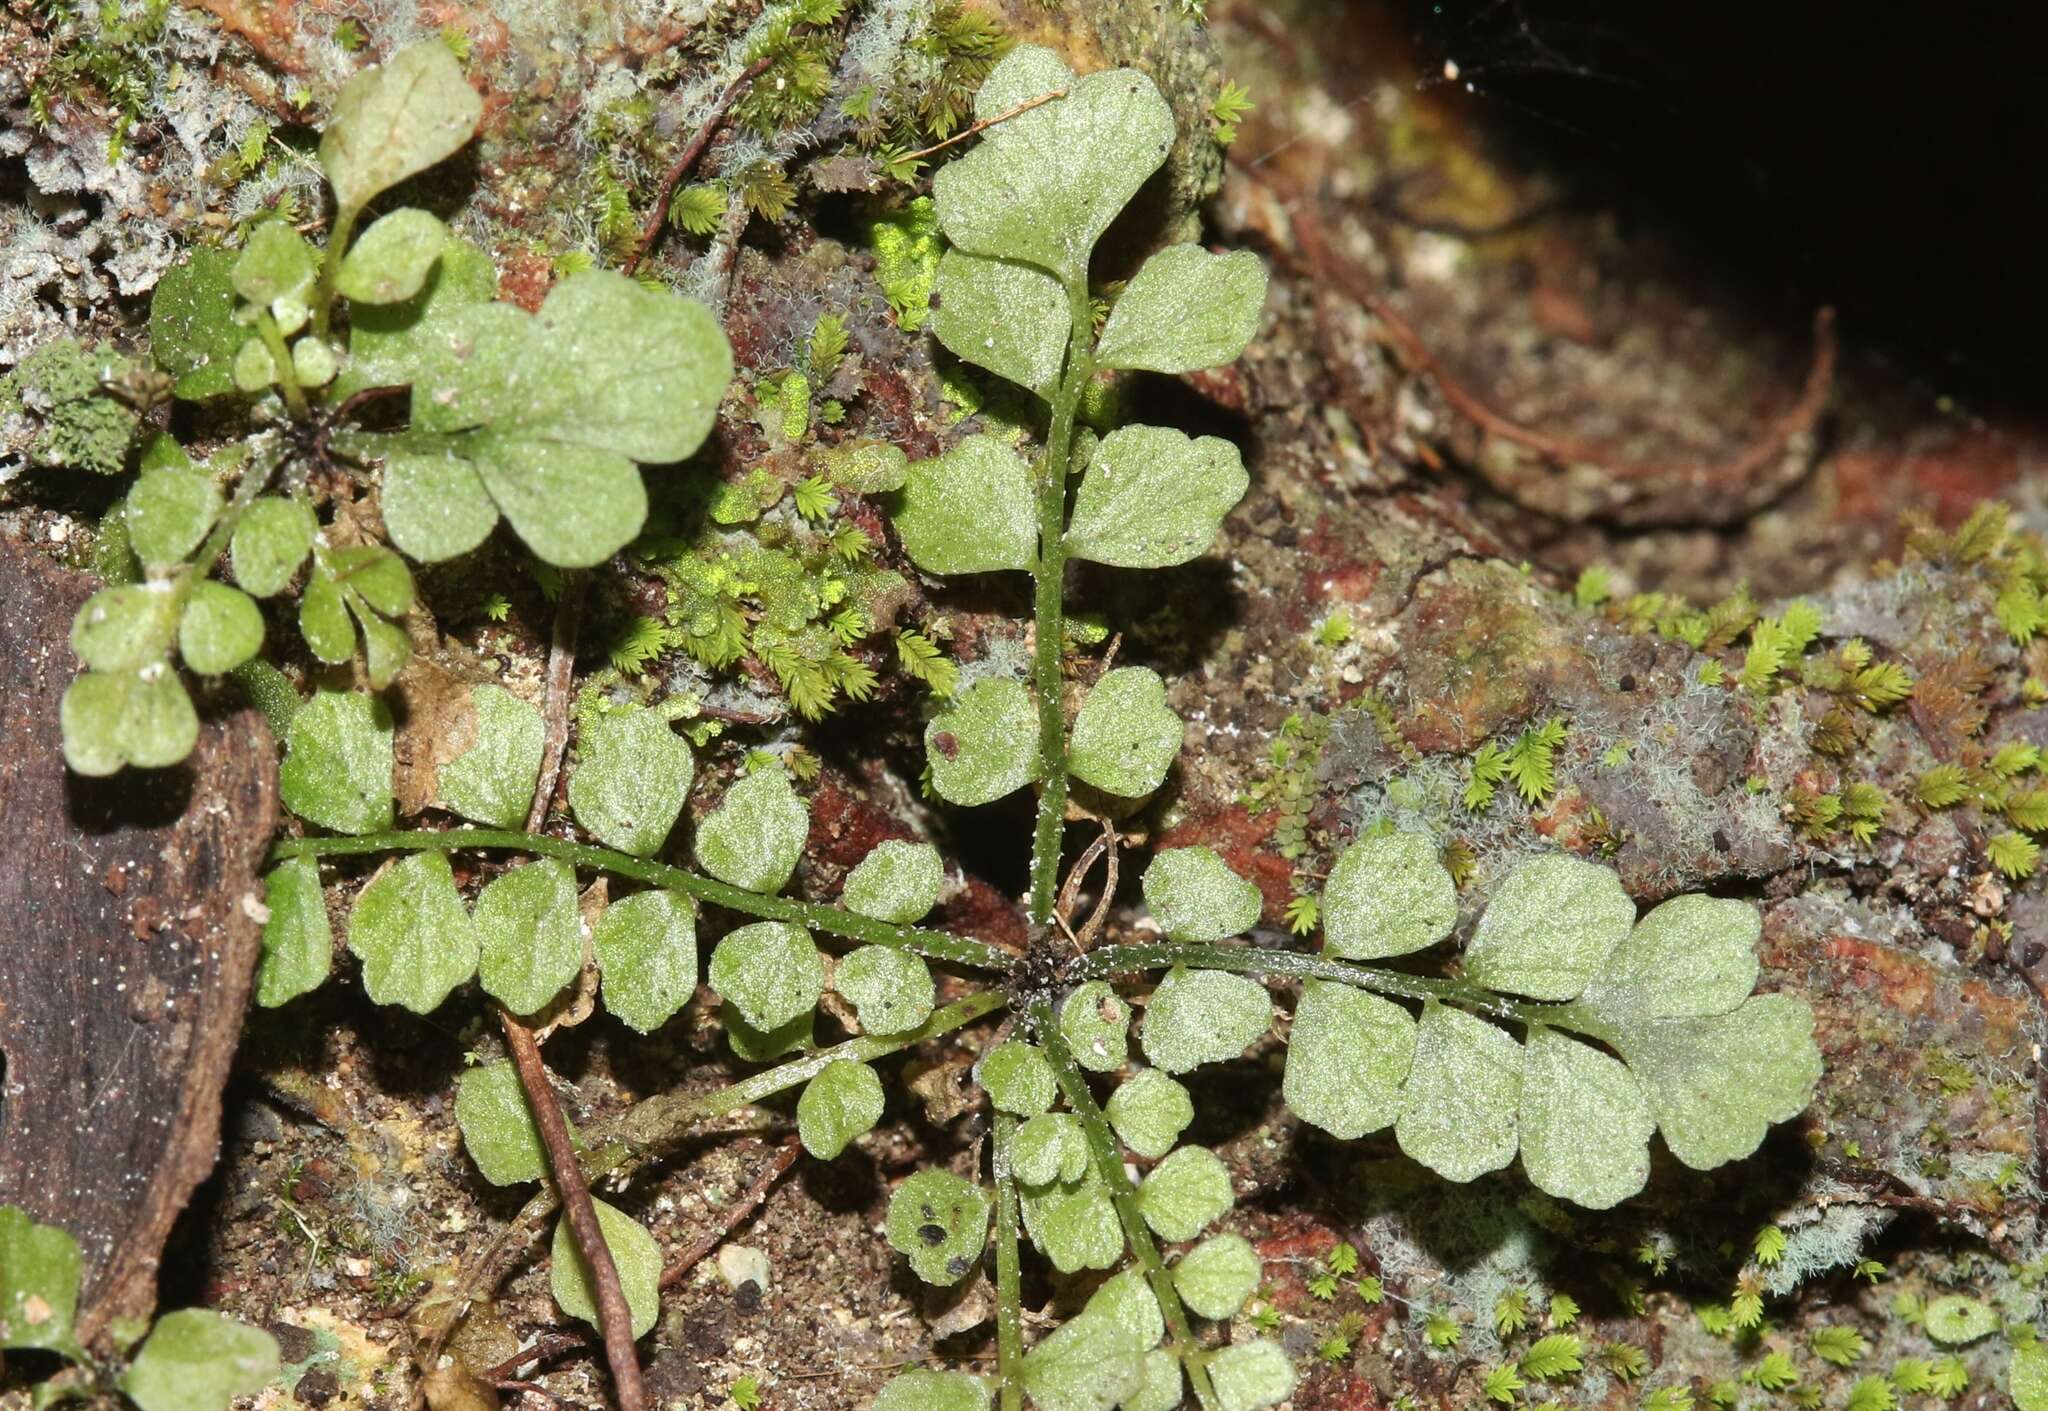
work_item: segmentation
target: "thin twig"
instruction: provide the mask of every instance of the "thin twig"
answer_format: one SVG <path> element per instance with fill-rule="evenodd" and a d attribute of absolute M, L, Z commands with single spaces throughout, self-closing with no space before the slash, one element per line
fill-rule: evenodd
<path fill-rule="evenodd" d="M 1102 837 L 1106 867 L 1105 881 L 1094 911 L 1079 933 L 1078 940 L 1084 952 L 1091 947 L 1102 931 L 1115 896 L 1119 881 L 1119 838 L 1114 822 L 1104 818 Z"/>
<path fill-rule="evenodd" d="M 1052 101 L 1068 96 L 1069 89 L 1059 88 L 1024 102 L 990 118 L 978 121 L 959 132 L 929 147 L 905 154 L 895 159 L 896 162 L 907 162 L 929 156 L 976 135 L 992 127 Z"/>
<path fill-rule="evenodd" d="M 655 206 L 639 237 L 635 250 L 622 267 L 623 273 L 631 277 L 652 249 L 666 222 L 675 191 L 702 155 L 743 87 L 766 71 L 775 60 L 765 54 L 750 64 L 724 90 L 690 142 L 664 175 Z"/>
<path fill-rule="evenodd" d="M 634 1344 L 632 1317 L 612 1255 L 605 1241 L 569 1128 L 543 1068 L 539 1047 L 530 1029 L 501 1007 L 500 1018 L 507 1046 L 533 1111 L 571 1232 L 592 1279 L 605 1347 L 621 1411 L 645 1411 L 645 1394 Z"/>
<path fill-rule="evenodd" d="M 690 1246 L 665 1269 L 660 1280 L 661 1287 L 668 1288 L 680 1281 L 692 1268 L 719 1247 L 746 1218 L 763 1202 L 772 1186 L 793 1164 L 801 1148 L 798 1137 L 792 1135 L 782 1145 L 738 1201 L 722 1213 L 720 1223 Z"/>
<path fill-rule="evenodd" d="M 573 683 L 573 669 L 587 577 L 581 570 L 566 570 L 562 577 L 547 667 L 544 710 L 545 733 L 542 767 L 526 821 L 527 832 L 539 832 L 546 818 L 554 791 L 567 741 L 569 700 Z"/>
<path fill-rule="evenodd" d="M 539 1338 L 532 1347 L 521 1350 L 497 1365 L 479 1374 L 478 1379 L 502 1388 L 507 1384 L 521 1366 L 548 1360 L 567 1352 L 586 1349 L 588 1345 L 584 1338 L 563 1334 L 551 1334 Z"/>

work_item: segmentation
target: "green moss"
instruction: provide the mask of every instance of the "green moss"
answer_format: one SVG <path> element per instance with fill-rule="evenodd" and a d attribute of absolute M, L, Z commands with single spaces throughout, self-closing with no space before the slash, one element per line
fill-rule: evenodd
<path fill-rule="evenodd" d="M 115 354 L 90 352 L 74 339 L 62 338 L 38 348 L 0 380 L 0 449 L 20 454 L 30 465 L 45 468 L 78 469 L 109 475 L 121 472 L 138 424 L 137 412 L 106 388 L 133 370 L 133 363 Z"/>

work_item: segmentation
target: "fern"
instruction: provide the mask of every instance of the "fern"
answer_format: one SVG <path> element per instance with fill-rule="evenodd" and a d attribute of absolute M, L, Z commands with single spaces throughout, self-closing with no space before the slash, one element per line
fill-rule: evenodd
<path fill-rule="evenodd" d="M 1484 1381 L 1483 1393 L 1488 1400 L 1508 1405 L 1513 1404 L 1517 1393 L 1524 1389 L 1526 1384 L 1516 1370 L 1513 1364 L 1502 1364 L 1489 1369 Z"/>

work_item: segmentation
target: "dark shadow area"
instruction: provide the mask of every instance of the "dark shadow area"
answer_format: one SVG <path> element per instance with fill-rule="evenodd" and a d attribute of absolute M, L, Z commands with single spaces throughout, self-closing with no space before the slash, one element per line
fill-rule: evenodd
<path fill-rule="evenodd" d="M 2021 402 L 2034 397 L 2042 362 L 2037 331 L 2048 308 L 2038 249 L 2048 190 L 2031 172 L 2048 130 L 2030 55 L 2041 29 L 2032 11 L 2010 4 L 1854 6 L 1834 0 L 1812 5 L 1620 6 L 1593 0 L 1396 0 L 1394 22 L 1410 31 L 1431 97 L 1477 125 L 1513 164 L 1547 168 L 1565 179 L 1574 200 L 1611 210 L 1622 224 L 1692 248 L 1755 288 L 1760 301 L 1806 318 L 1821 303 L 1839 306 L 1847 336 L 1878 347 L 1941 392 Z"/>

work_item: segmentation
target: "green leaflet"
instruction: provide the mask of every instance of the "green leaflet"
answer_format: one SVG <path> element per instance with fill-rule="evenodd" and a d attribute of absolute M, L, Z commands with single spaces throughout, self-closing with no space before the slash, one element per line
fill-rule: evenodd
<path fill-rule="evenodd" d="M 909 461 L 904 451 L 890 443 L 870 440 L 857 440 L 818 450 L 818 455 L 832 484 L 847 491 L 859 494 L 875 494 L 901 489 L 907 480 Z"/>
<path fill-rule="evenodd" d="M 1077 1183 L 1087 1176 L 1089 1156 L 1086 1139 L 1078 1118 L 1066 1112 L 1045 1112 L 1031 1117 L 1019 1126 L 1012 1144 L 1012 1169 L 1017 1179 L 1027 1187 L 1044 1187 L 1056 1182 Z"/>
<path fill-rule="evenodd" d="M 179 620 L 171 614 L 176 601 L 169 583 L 160 581 L 109 588 L 96 593 L 82 605 L 73 622 L 70 645 L 90 670 L 116 673 L 140 671 L 164 659 Z"/>
<path fill-rule="evenodd" d="M 1235 1199 L 1227 1167 L 1214 1153 L 1197 1145 L 1174 1149 L 1147 1174 L 1138 1191 L 1138 1204 L 1146 1222 L 1161 1239 L 1174 1242 L 1194 1239 L 1228 1210 Z"/>
<path fill-rule="evenodd" d="M 122 1389 L 141 1411 L 226 1411 L 233 1399 L 256 1394 L 276 1378 L 279 1368 L 279 1348 L 272 1335 L 221 1314 L 202 1309 L 185 1309 L 166 1314 L 157 1321 L 120 1381 Z"/>
<path fill-rule="evenodd" d="M 254 227 L 230 274 L 234 291 L 250 304 L 267 308 L 288 336 L 305 322 L 305 306 L 319 271 L 320 255 L 289 223 L 275 219 L 262 221 Z"/>
<path fill-rule="evenodd" d="M 478 940 L 472 920 L 455 888 L 447 855 L 436 852 L 408 855 L 377 876 L 358 895 L 347 926 L 348 946 L 361 962 L 364 989 L 374 1003 L 400 1005 L 422 1015 L 438 1007 L 452 989 L 472 976 L 478 963 Z"/>
<path fill-rule="evenodd" d="M 36 1223 L 20 1208 L 0 1205 L 0 1349 L 68 1349 L 73 1345 L 75 1314 L 82 1264 L 76 1240 L 63 1229 Z"/>
<path fill-rule="evenodd" d="M 1038 533 L 1030 470 L 1007 442 L 989 434 L 970 435 L 939 458 L 911 463 L 894 518 L 906 552 L 922 570 L 941 575 L 1029 569 L 1037 559 Z"/>
<path fill-rule="evenodd" d="M 339 376 L 332 394 L 342 398 L 369 387 L 407 385 L 416 381 L 425 362 L 439 345 L 449 321 L 461 309 L 494 301 L 498 279 L 490 257 L 470 242 L 449 236 L 416 294 L 395 303 L 358 305 L 350 309 L 349 364 Z M 402 504 L 399 517 L 407 522 L 409 535 L 430 535 L 435 529 L 423 507 Z M 388 521 L 392 514 L 392 497 L 400 488 L 387 471 L 381 504 Z M 425 556 L 436 560 L 465 551 L 483 536 L 479 533 L 474 541 Z M 399 448 L 410 444 L 404 437 L 392 437 L 383 444 Z"/>
<path fill-rule="evenodd" d="M 1442 941 L 1449 934 L 1459 915 L 1456 889 L 1433 840 L 1416 832 L 1395 832 L 1353 842 L 1337 857 L 1322 894 L 1322 922 L 1327 953 L 1347 959 L 1371 960 L 1411 953 Z"/>
<path fill-rule="evenodd" d="M 473 918 L 479 945 L 479 980 L 485 990 L 517 1015 L 534 1014 L 547 1005 L 581 970 L 583 949 L 574 873 L 567 863 L 550 858 L 518 865 L 489 882 L 478 895 Z"/>
<path fill-rule="evenodd" d="M 1526 1040 L 1520 1112 L 1522 1161 L 1532 1183 L 1546 1193 L 1594 1209 L 1606 1209 L 1641 1191 L 1649 1173 L 1648 1141 L 1656 1126 L 1638 1080 L 1618 1059 L 1552 1029 L 1538 1029 Z"/>
<path fill-rule="evenodd" d="M 651 1331 L 658 1317 L 663 1253 L 651 1235 L 635 1220 L 602 1200 L 592 1201 L 606 1245 L 613 1259 L 631 1317 L 632 1336 L 637 1339 Z M 601 1325 L 590 1271 L 563 1217 L 557 1223 L 550 1253 L 550 1288 L 562 1311 L 597 1327 Z"/>
<path fill-rule="evenodd" d="M 1188 970 L 1176 966 L 1157 986 L 1140 1034 L 1149 1060 L 1165 1073 L 1180 1074 L 1203 1064 L 1234 1059 L 1268 1030 L 1271 1019 L 1271 1000 L 1263 986 L 1245 977 L 1218 971 Z"/>
<path fill-rule="evenodd" d="M 197 549 L 223 508 L 222 495 L 209 474 L 195 467 L 162 466 L 142 471 L 128 493 L 124 511 L 131 549 L 146 567 L 161 570 L 176 566 Z"/>
<path fill-rule="evenodd" d="M 349 661 L 355 653 L 356 630 L 350 620 L 361 627 L 366 673 L 373 688 L 381 689 L 395 678 L 410 656 L 410 642 L 403 629 L 390 620 L 404 616 L 413 604 L 413 586 L 410 572 L 396 554 L 380 546 L 368 545 L 332 550 L 315 548 L 313 568 L 299 606 L 299 628 L 310 650 L 322 661 L 337 664 Z"/>
<path fill-rule="evenodd" d="M 1225 515 L 1241 500 L 1250 483 L 1237 447 L 1217 437 L 1192 438 L 1171 428 L 1136 425 L 1118 428 L 1104 437 L 1087 463 L 1065 537 L 1070 555 L 1108 565 L 1130 568 L 1160 568 L 1186 563 L 1207 551 Z"/>
<path fill-rule="evenodd" d="M 643 288 L 613 271 L 583 271 L 556 284 L 535 316 L 501 303 L 457 308 L 428 331 L 413 390 L 413 432 L 392 444 L 386 475 L 388 525 L 396 545 L 417 559 L 443 558 L 481 541 L 501 512 L 542 560 L 563 567 L 595 565 L 625 545 L 645 522 L 646 494 L 634 462 L 677 462 L 694 453 L 708 432 L 732 370 L 730 349 L 715 319 L 696 301 Z"/>
<path fill-rule="evenodd" d="M 884 1096 L 880 1080 L 867 1064 L 838 1059 L 828 1064 L 805 1086 L 797 1105 L 798 1134 L 806 1151 L 820 1160 L 836 1158 L 851 1140 L 871 1129 L 883 1114 Z"/>
<path fill-rule="evenodd" d="M 1612 869 L 1564 855 L 1545 855 L 1520 863 L 1496 889 L 1465 953 L 1466 973 L 1471 980 L 1494 990 L 1546 1000 L 1574 999 L 1629 936 L 1635 921 L 1635 907 Z"/>
<path fill-rule="evenodd" d="M 1194 1116 L 1192 1100 L 1185 1086 L 1157 1069 L 1143 1069 L 1115 1088 L 1105 1105 L 1105 1113 L 1120 1140 L 1136 1154 L 1153 1160 L 1163 1156 L 1172 1148 Z"/>
<path fill-rule="evenodd" d="M 717 808 L 699 824 L 694 844 L 695 856 L 707 872 L 726 882 L 756 893 L 771 894 L 781 889 L 793 873 L 810 829 L 809 810 L 795 793 L 785 772 L 776 765 L 755 770 L 732 785 Z"/>
<path fill-rule="evenodd" d="M 1934 1299 L 1927 1304 L 1923 1318 L 1923 1325 L 1930 1339 L 1945 1345 L 1961 1345 L 1975 1341 L 1997 1330 L 2000 1323 L 1998 1312 L 1983 1302 L 1965 1295 L 1951 1294 Z"/>
<path fill-rule="evenodd" d="M 1637 923 L 1581 997 L 1585 1006 L 1604 1012 L 1650 1019 L 1693 1017 L 1726 1013 L 1748 997 L 1759 975 L 1755 950 L 1762 924 L 1755 906 L 1736 900 L 1685 894 L 1655 907 Z"/>
<path fill-rule="evenodd" d="M 359 211 L 384 190 L 440 162 L 466 144 L 482 114 L 482 104 L 450 49 L 435 38 L 399 50 L 386 63 L 360 71 L 340 89 L 322 136 L 318 157 L 342 210 Z"/>
<path fill-rule="evenodd" d="M 1234 1317 L 1258 1286 L 1264 1268 L 1256 1251 L 1245 1238 L 1232 1232 L 1212 1236 L 1187 1252 L 1173 1268 L 1175 1288 L 1188 1308 L 1199 1316 L 1220 1320 Z"/>
<path fill-rule="evenodd" d="M 367 304 L 391 304 L 411 299 L 419 294 L 448 240 L 448 230 L 438 218 L 419 208 L 403 207 L 376 220 L 348 250 L 340 265 L 336 288 L 345 298 Z"/>
<path fill-rule="evenodd" d="M 1001 1111 L 1027 1117 L 1043 1113 L 1052 1105 L 1058 1090 L 1053 1070 L 1041 1049 L 1012 1038 L 996 1046 L 982 1058 L 977 1076 L 992 1105 Z"/>
<path fill-rule="evenodd" d="M 995 118 L 1025 101 L 1062 88 L 1069 94 L 990 127 L 974 150 L 939 169 L 932 188 L 942 230 L 953 245 L 972 254 L 1028 261 L 1068 280 L 1085 276 L 1088 254 L 1110 222 L 1163 161 L 1175 135 L 1172 114 L 1149 77 L 1128 68 L 1077 78 L 1047 50 L 1021 45 L 992 70 L 975 97 L 977 118 Z"/>
<path fill-rule="evenodd" d="M 709 983 L 757 1030 L 772 1031 L 806 1015 L 816 1004 L 823 988 L 823 961 L 809 933 L 800 926 L 781 922 L 757 922 L 728 933 L 714 949 L 709 966 Z"/>
<path fill-rule="evenodd" d="M 924 1023 L 934 1009 L 935 987 L 928 967 L 920 957 L 891 946 L 871 945 L 858 948 L 838 962 L 834 975 L 833 989 L 855 1005 L 862 1029 L 869 1034 L 892 1034 L 909 1032 Z"/>
<path fill-rule="evenodd" d="M 1037 718 L 1027 689 L 1019 682 L 1006 678 L 992 678 L 975 683 L 929 723 L 924 737 L 935 789 L 945 800 L 965 807 L 990 803 L 1031 782 L 1038 774 Z"/>
<path fill-rule="evenodd" d="M 267 875 L 265 903 L 269 913 L 263 932 L 263 954 L 258 968 L 255 997 L 260 1007 L 275 1008 L 321 985 L 331 971 L 333 939 L 316 863 L 311 857 L 285 860 Z"/>
<path fill-rule="evenodd" d="M 847 877 L 840 902 L 848 909 L 859 914 L 901 924 L 917 923 L 936 903 L 944 884 L 944 867 L 936 848 L 929 844 L 889 840 L 878 843 Z"/>
<path fill-rule="evenodd" d="M 144 768 L 168 767 L 186 758 L 197 741 L 198 719 L 182 682 L 161 662 L 134 672 L 89 672 L 76 678 L 66 690 L 60 706 L 60 721 L 66 765 L 81 776 L 111 775 L 128 763 Z"/>
<path fill-rule="evenodd" d="M 1497 1026 L 1462 1011 L 1435 1003 L 1427 1004 L 1415 1031 L 1413 1059 L 1394 1132 L 1403 1153 L 1448 1179 L 1463 1182 L 1510 1164 L 1519 1146 L 1523 1056 L 1521 1044 Z"/>
<path fill-rule="evenodd" d="M 939 263 L 936 282 L 937 301 L 931 317 L 932 333 L 955 355 L 1049 399 L 1054 393 L 1065 362 L 1072 323 L 1068 302 L 1059 280 L 1040 268 L 1017 261 L 977 256 L 957 248 L 947 250 Z"/>
<path fill-rule="evenodd" d="M 1210 942 L 1241 934 L 1257 924 L 1263 901 L 1256 885 L 1234 872 L 1214 851 L 1206 847 L 1168 849 L 1156 854 L 1141 879 L 1145 903 L 1169 939 L 1184 942 Z"/>
<path fill-rule="evenodd" d="M 984 1189 L 946 1171 L 926 1170 L 906 1178 L 891 1195 L 885 1226 L 890 1246 L 906 1256 L 914 1272 L 926 1282 L 950 1287 L 971 1271 L 985 1243 L 992 1202 Z"/>
<path fill-rule="evenodd" d="M 988 1411 L 992 1403 L 991 1393 L 986 1383 L 979 1378 L 963 1373 L 914 1369 L 898 1374 L 877 1394 L 871 1411 Z"/>
<path fill-rule="evenodd" d="M 1061 1033 L 1079 1066 L 1094 1072 L 1111 1072 L 1121 1067 L 1127 1059 L 1131 1006 L 1104 981 L 1086 981 L 1074 989 L 1062 1003 L 1058 1018 Z"/>
<path fill-rule="evenodd" d="M 469 692 L 473 723 L 473 741 L 463 753 L 439 766 L 436 783 L 440 803 L 454 813 L 489 827 L 521 828 L 537 784 L 542 759 L 544 727 L 539 711 L 500 686 L 482 683 Z"/>
<path fill-rule="evenodd" d="M 1103 675 L 1084 700 L 1071 731 L 1069 751 L 1071 771 L 1078 779 L 1121 797 L 1141 797 L 1157 790 L 1181 748 L 1183 729 L 1180 719 L 1165 704 L 1165 686 L 1158 674 L 1146 668 L 1117 668 Z"/>
<path fill-rule="evenodd" d="M 249 595 L 218 582 L 202 581 L 192 585 L 180 624 L 179 637 L 180 653 L 188 668 L 201 675 L 220 675 L 251 659 L 261 648 L 264 632 L 262 615 Z"/>
<path fill-rule="evenodd" d="M 1033 1243 L 1061 1273 L 1113 1267 L 1125 1252 L 1125 1238 L 1109 1193 L 1092 1167 L 1076 1180 L 1061 1180 L 1039 1189 L 1023 1188 L 1021 1202 L 1024 1226 Z"/>
<path fill-rule="evenodd" d="M 1757 995 L 1727 1014 L 1616 1025 L 1613 1041 L 1641 1085 L 1672 1154 L 1688 1165 L 1702 1170 L 1747 1157 L 1758 1148 L 1769 1125 L 1794 1117 L 1808 1105 L 1821 1073 L 1821 1057 L 1812 1036 L 1814 1015 L 1803 1002 L 1784 995 Z"/>
<path fill-rule="evenodd" d="M 579 824 L 607 845 L 638 856 L 652 855 L 664 843 L 681 811 L 694 776 L 694 758 L 689 747 L 658 714 L 637 706 L 598 716 L 586 726 L 579 744 L 579 759 L 568 785 L 568 800 Z"/>
<path fill-rule="evenodd" d="M 549 1173 L 545 1147 L 515 1068 L 509 1063 L 493 1063 L 466 1070 L 458 1082 L 455 1112 L 465 1148 L 483 1176 L 495 1185 L 523 1184 L 543 1179 Z"/>
<path fill-rule="evenodd" d="M 1404 1008 L 1388 1000 L 1335 982 L 1310 980 L 1304 982 L 1287 1048 L 1283 1096 L 1288 1107 L 1301 1118 L 1340 1138 L 1353 1139 L 1393 1124 L 1401 1111 L 1402 1087 L 1416 1052 L 1416 1024 Z"/>
<path fill-rule="evenodd" d="M 311 509 L 301 500 L 276 496 L 262 496 L 250 503 L 236 526 L 230 542 L 230 555 L 235 578 L 245 591 L 258 597 L 271 597 L 285 590 L 310 552 L 318 527 Z"/>
<path fill-rule="evenodd" d="M 681 893 L 649 889 L 613 902 L 593 929 L 592 944 L 600 969 L 605 1008 L 640 1033 L 651 1033 L 672 1018 L 690 998 L 697 984 L 698 966 L 694 903 Z"/>
<path fill-rule="evenodd" d="M 388 709 L 374 696 L 348 691 L 321 690 L 294 715 L 286 736 L 286 754 L 279 773 L 280 794 L 286 806 L 306 821 L 336 832 L 361 834 L 390 828 L 393 818 L 392 772 L 394 727 Z"/>
<path fill-rule="evenodd" d="M 2018 1411 L 2048 1411 L 2048 1346 L 2037 1344 L 2015 1348 L 2008 1376 L 2008 1391 Z"/>
<path fill-rule="evenodd" d="M 1221 1348 L 1210 1365 L 1210 1374 L 1221 1411 L 1260 1411 L 1286 1400 L 1292 1393 L 1296 1381 L 1293 1366 L 1283 1348 L 1274 1342 L 1260 1337 Z"/>
<path fill-rule="evenodd" d="M 1256 333 L 1268 280 L 1263 262 L 1248 250 L 1213 256 L 1193 243 L 1170 246 L 1152 255 L 1130 281 L 1112 310 L 1095 350 L 1097 366 L 1179 374 L 1235 362 Z"/>

